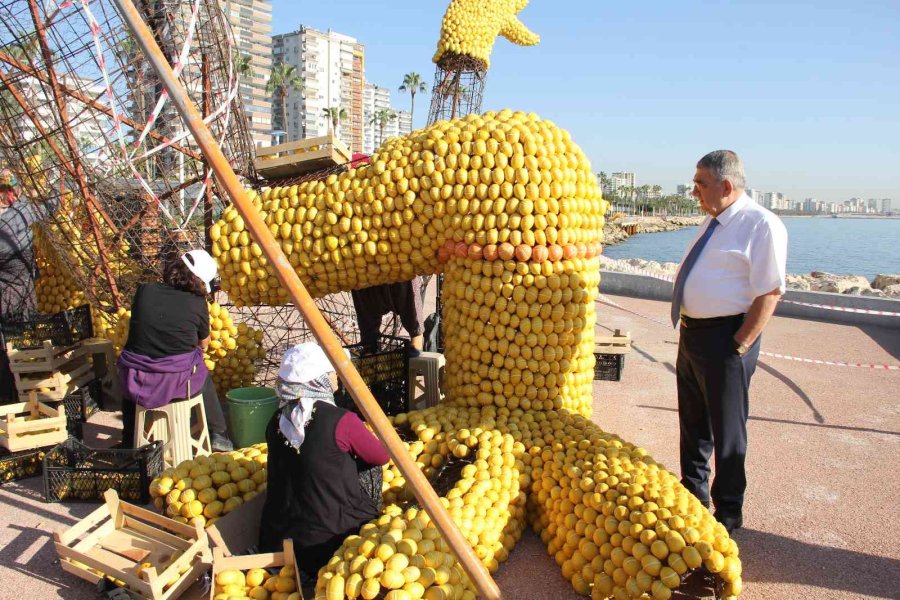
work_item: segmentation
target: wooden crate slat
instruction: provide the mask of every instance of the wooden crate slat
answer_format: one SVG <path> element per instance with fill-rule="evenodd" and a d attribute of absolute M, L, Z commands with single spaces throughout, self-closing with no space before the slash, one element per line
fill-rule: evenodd
<path fill-rule="evenodd" d="M 8 355 L 10 362 L 10 370 L 14 373 L 49 372 L 63 368 L 72 362 L 86 355 L 85 349 L 80 346 L 60 347 L 51 346 L 40 350 L 9 350 L 11 345 L 7 344 Z"/>
<path fill-rule="evenodd" d="M 67 545 L 101 523 L 108 513 L 105 506 L 101 506 L 64 532 L 54 532 L 54 537 L 57 542 Z"/>
<path fill-rule="evenodd" d="M 166 544 L 171 548 L 185 551 L 191 546 L 190 542 L 184 539 L 153 527 L 141 521 L 125 516 L 124 527 L 138 534 L 143 534 L 152 535 L 159 541 Z"/>
<path fill-rule="evenodd" d="M 36 377 L 30 377 L 25 374 L 19 373 L 15 373 L 16 385 L 19 391 L 43 388 L 63 387 L 91 372 L 92 366 L 86 360 L 83 364 L 79 365 L 68 372 L 60 371 L 55 371 L 51 374 L 42 378 Z"/>

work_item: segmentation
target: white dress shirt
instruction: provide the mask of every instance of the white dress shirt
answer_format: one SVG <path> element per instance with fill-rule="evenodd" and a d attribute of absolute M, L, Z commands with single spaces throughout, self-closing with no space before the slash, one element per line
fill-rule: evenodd
<path fill-rule="evenodd" d="M 784 225 L 778 217 L 744 194 L 717 217 L 719 223 L 687 277 L 684 286 L 682 314 L 694 318 L 708 318 L 740 314 L 748 311 L 754 299 L 778 289 L 784 294 L 787 250 L 787 233 Z M 682 261 L 706 229 L 711 219 L 707 217 L 686 251 Z"/>

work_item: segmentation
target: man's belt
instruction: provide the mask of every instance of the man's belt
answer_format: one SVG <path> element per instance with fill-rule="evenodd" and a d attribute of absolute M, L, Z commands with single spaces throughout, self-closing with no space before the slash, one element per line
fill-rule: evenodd
<path fill-rule="evenodd" d="M 699 329 L 723 326 L 742 322 L 746 314 L 738 314 L 732 315 L 707 318 L 693 318 L 685 315 L 681 315 L 681 327 L 687 329 Z"/>

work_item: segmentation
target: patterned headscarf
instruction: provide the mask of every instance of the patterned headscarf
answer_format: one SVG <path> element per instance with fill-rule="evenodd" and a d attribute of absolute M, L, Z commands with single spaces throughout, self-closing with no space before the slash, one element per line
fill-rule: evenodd
<path fill-rule="evenodd" d="M 276 386 L 276 392 L 280 400 L 279 430 L 288 442 L 295 450 L 299 450 L 305 438 L 305 429 L 312 418 L 317 401 L 334 405 L 334 397 L 329 376 L 334 370 L 321 348 L 312 342 L 293 347 L 285 353 Z"/>

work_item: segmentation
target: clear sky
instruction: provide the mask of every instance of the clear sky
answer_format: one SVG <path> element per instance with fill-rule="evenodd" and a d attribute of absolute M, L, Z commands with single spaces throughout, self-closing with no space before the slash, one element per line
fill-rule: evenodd
<path fill-rule="evenodd" d="M 500 39 L 494 48 L 482 109 L 509 108 L 534 112 L 568 129 L 590 158 L 595 171 L 635 171 L 639 183 L 658 183 L 668 192 L 692 179 L 695 161 L 710 149 L 732 148 L 744 157 L 749 187 L 783 192 L 796 201 L 808 197 L 840 202 L 854 196 L 900 199 L 900 0 L 638 0 L 632 1 L 534 0 L 518 17 L 542 38 L 540 46 L 522 48 Z M 408 109 L 409 97 L 396 91 L 405 72 L 418 71 L 431 86 L 435 67 L 431 61 L 448 0 L 327 0 L 318 2 L 273 0 L 273 34 L 296 30 L 300 24 L 354 36 L 366 46 L 366 80 L 391 88 L 394 106 Z M 429 98 L 416 97 L 415 127 L 424 126 Z"/>

